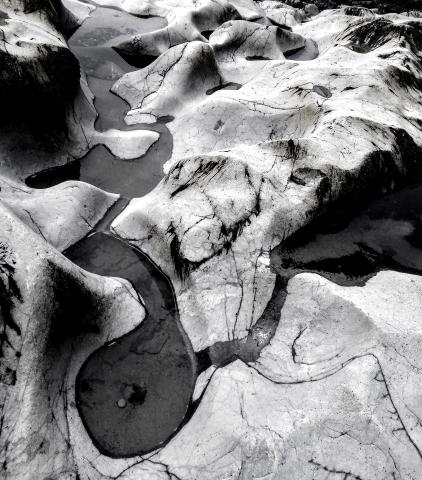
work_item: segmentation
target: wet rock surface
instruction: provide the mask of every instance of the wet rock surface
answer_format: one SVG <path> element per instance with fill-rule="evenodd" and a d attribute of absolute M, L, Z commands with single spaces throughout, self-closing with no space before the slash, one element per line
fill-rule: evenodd
<path fill-rule="evenodd" d="M 279 479 L 418 479 L 421 475 L 420 338 L 422 301 L 420 223 L 422 129 L 420 16 L 417 12 L 384 14 L 353 5 L 319 13 L 315 5 L 290 6 L 273 0 L 192 1 L 65 0 L 59 4 L 9 2 L 0 17 L 0 31 L 19 33 L 12 15 L 28 21 L 28 30 L 53 26 L 59 37 L 54 68 L 63 73 L 77 60 L 82 67 L 71 92 L 63 96 L 56 134 L 43 123 L 23 129 L 7 119 L 0 133 L 0 308 L 1 314 L 0 469 L 6 479 L 59 478 L 80 479 Z M 73 74 L 57 79 L 32 68 L 38 57 L 31 52 L 29 63 L 12 54 L 27 79 L 61 89 Z"/>

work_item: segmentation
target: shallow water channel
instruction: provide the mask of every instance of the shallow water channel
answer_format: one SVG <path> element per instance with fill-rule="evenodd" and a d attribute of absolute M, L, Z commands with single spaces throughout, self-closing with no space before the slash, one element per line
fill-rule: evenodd
<path fill-rule="evenodd" d="M 127 198 L 145 195 L 162 179 L 162 165 L 171 156 L 172 140 L 165 124 L 126 126 L 123 119 L 129 105 L 110 91 L 111 86 L 122 75 L 134 69 L 111 47 L 131 35 L 157 29 L 166 25 L 166 20 L 157 17 L 139 18 L 118 10 L 98 7 L 69 40 L 69 44 L 85 72 L 89 86 L 95 97 L 94 102 L 98 115 L 95 125 L 97 130 L 118 129 L 152 129 L 160 133 L 160 138 L 144 157 L 130 161 L 115 158 L 104 146 L 96 146 L 83 158 L 66 165 L 41 172 L 27 179 L 27 185 L 38 188 L 45 188 L 70 179 L 84 181 L 107 191 L 121 194 L 122 198 L 96 227 L 94 232 L 64 252 L 67 257 L 82 268 L 96 274 L 127 279 L 145 301 L 146 318 L 131 332 L 108 343 L 91 353 L 82 366 L 76 379 L 76 403 L 83 422 L 94 443 L 101 452 L 112 457 L 128 457 L 146 453 L 158 447 L 172 437 L 184 420 L 189 407 L 196 379 L 196 359 L 190 343 L 180 323 L 175 297 L 169 280 L 146 256 L 128 244 L 112 236 L 108 226 L 128 202 Z"/>

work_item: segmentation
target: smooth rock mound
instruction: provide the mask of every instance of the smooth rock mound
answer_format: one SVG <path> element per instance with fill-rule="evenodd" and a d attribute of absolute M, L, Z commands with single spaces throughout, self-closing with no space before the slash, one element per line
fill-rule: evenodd
<path fill-rule="evenodd" d="M 128 122 L 133 123 L 152 123 L 161 117 L 174 115 L 205 98 L 208 91 L 222 84 L 223 82 L 212 48 L 205 42 L 190 42 L 170 49 L 151 65 L 145 69 L 125 75 L 113 86 L 112 91 L 122 97 L 131 105 L 132 109 L 128 115 Z"/>
<path fill-rule="evenodd" d="M 284 53 L 301 48 L 305 45 L 305 39 L 299 35 L 293 33 L 274 26 L 265 26 L 259 25 L 249 22 L 240 20 L 227 22 L 213 32 L 209 39 L 209 41 L 219 61 L 226 62 L 234 62 L 238 58 L 245 58 L 250 60 L 259 59 L 284 59 Z"/>

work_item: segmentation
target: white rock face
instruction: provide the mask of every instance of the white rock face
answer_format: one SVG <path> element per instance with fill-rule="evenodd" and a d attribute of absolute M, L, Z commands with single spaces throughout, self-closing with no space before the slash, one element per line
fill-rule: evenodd
<path fill-rule="evenodd" d="M 420 78 L 413 27 L 403 19 L 396 23 L 381 19 L 357 20 L 340 12 L 329 12 L 306 24 L 309 31 L 325 32 L 325 37 L 318 40 L 326 51 L 320 57 L 310 62 L 290 61 L 264 61 L 259 72 L 239 90 L 221 90 L 206 96 L 210 83 L 220 81 L 216 63 L 207 45 L 194 42 L 185 47 L 197 50 L 199 55 L 188 55 L 162 80 L 160 59 L 143 71 L 125 76 L 115 84 L 114 91 L 139 108 L 129 111 L 129 121 L 144 121 L 151 116 L 173 115 L 176 119 L 168 124 L 173 136 L 173 155 L 166 167 L 168 175 L 151 194 L 133 201 L 112 226 L 115 232 L 130 240 L 154 259 L 171 278 L 175 286 L 184 325 L 196 349 L 201 349 L 217 341 L 242 337 L 261 315 L 270 296 L 274 278 L 268 264 L 268 253 L 282 240 L 304 225 L 325 205 L 352 194 L 386 192 L 420 169 L 411 159 L 417 156 L 421 145 L 419 91 L 403 82 L 403 78 Z M 188 89 L 189 100 L 180 108 L 173 99 L 175 72 L 187 75 L 181 85 L 196 83 L 197 89 Z M 381 29 L 380 37 L 373 40 L 368 53 L 358 53 L 350 46 L 354 39 L 375 28 Z M 190 58 L 193 65 L 203 60 L 202 49 L 207 51 L 211 74 L 194 82 L 199 70 L 189 68 Z M 397 42 L 399 32 L 413 32 L 401 47 Z M 390 84 L 395 93 L 386 105 L 384 98 Z M 162 56 L 173 59 L 180 47 L 175 47 Z M 337 24 L 339 31 L 331 31 Z"/>
<path fill-rule="evenodd" d="M 238 361 L 214 375 L 201 404 L 191 422 L 171 444 L 154 457 L 154 463 L 146 461 L 125 473 L 124 479 L 141 477 L 164 478 L 159 476 L 154 477 L 158 464 L 169 465 L 169 473 L 180 478 L 203 478 L 207 479 L 226 478 L 290 478 L 296 480 L 307 478 L 319 479 L 332 478 L 392 478 L 399 475 L 403 478 L 418 478 L 420 459 L 418 451 L 408 439 L 389 395 L 380 366 L 375 357 L 367 356 L 355 360 L 340 371 L 317 382 L 302 383 L 287 385 L 273 383 Z"/>
<path fill-rule="evenodd" d="M 267 60 L 285 59 L 283 53 L 304 47 L 305 43 L 305 38 L 275 26 L 265 26 L 241 20 L 236 20 L 225 23 L 211 34 L 209 41 L 219 61 L 224 62 L 230 62 L 234 61 L 238 58 L 252 59 L 261 57 Z"/>
<path fill-rule="evenodd" d="M 133 199 L 111 225 L 112 233 L 148 256 L 170 279 L 183 328 L 199 359 L 198 378 L 186 422 L 163 445 L 142 455 L 120 458 L 105 455 L 87 431 L 76 404 L 76 378 L 86 360 L 101 347 L 133 331 L 147 316 L 141 296 L 127 280 L 97 275 L 82 270 L 60 253 L 90 234 L 119 201 L 119 197 L 77 180 L 34 191 L 22 183 L 27 175 L 80 158 L 92 147 L 102 143 L 119 159 L 136 159 L 158 145 L 159 133 L 146 130 L 95 130 L 95 104 L 84 75 L 65 116 L 66 140 L 38 157 L 34 138 L 8 127 L 0 131 L 0 307 L 2 328 L 0 374 L 0 470 L 6 479 L 153 480 L 291 479 L 296 480 L 418 480 L 422 475 L 421 385 L 422 277 L 395 271 L 381 271 L 359 282 L 346 278 L 342 286 L 319 275 L 301 271 L 317 257 L 322 243 L 334 258 L 355 253 L 364 243 L 371 251 L 389 252 L 403 268 L 422 269 L 419 248 L 402 249 L 413 230 L 408 222 L 355 220 L 341 235 L 318 238 L 310 245 L 290 248 L 301 266 L 275 270 L 271 251 L 322 214 L 342 205 L 379 197 L 422 179 L 421 20 L 412 14 L 379 16 L 366 10 L 344 8 L 319 12 L 311 5 L 301 11 L 275 1 L 146 0 L 97 0 L 96 4 L 136 14 L 165 16 L 168 27 L 137 35 L 116 47 L 133 58 L 158 57 L 144 68 L 123 75 L 111 90 L 131 105 L 125 121 L 132 125 L 165 122 L 173 141 L 163 180 L 148 195 Z M 8 6 L 4 39 L 0 49 L 4 54 L 9 36 L 20 49 L 15 33 L 25 40 L 25 52 L 33 61 L 42 43 L 68 51 L 64 38 L 45 28 L 51 22 L 40 13 L 25 14 Z M 93 9 L 75 0 L 66 0 L 65 5 L 81 22 Z M 256 357 L 239 354 L 249 338 L 263 349 Z M 228 359 L 209 354 L 228 349 Z M 365 236 L 355 235 L 356 223 Z M 51 81 L 37 72 L 36 79 Z"/>
<path fill-rule="evenodd" d="M 149 1 L 141 3 L 135 0 L 98 0 L 97 5 L 119 8 L 137 16 L 153 15 L 166 17 L 169 22 L 180 17 L 184 12 L 188 11 L 190 15 L 193 15 L 194 20 L 198 19 L 199 25 L 203 26 L 203 23 L 214 22 L 222 8 L 228 8 L 233 11 L 233 7 L 244 19 L 249 20 L 259 19 L 265 17 L 265 12 L 251 0 L 234 0 L 230 2 L 223 1 L 217 2 L 211 2 L 208 0 L 169 0 L 171 1 L 157 0 Z M 210 29 L 216 28 L 215 23 L 210 23 Z M 212 19 L 207 19 L 207 14 Z"/>
<path fill-rule="evenodd" d="M 130 123 L 152 123 L 161 117 L 174 114 L 179 110 L 183 109 L 190 105 L 195 106 L 200 98 L 205 99 L 209 90 L 222 83 L 222 79 L 211 47 L 206 43 L 194 41 L 174 47 L 152 64 L 144 69 L 127 74 L 113 86 L 112 91 L 120 96 L 124 97 L 132 105 L 140 106 L 137 110 L 133 110 L 128 114 Z M 181 78 L 188 80 L 180 83 Z M 173 93 L 177 91 L 177 96 Z"/>
<path fill-rule="evenodd" d="M 14 82 L 20 80 L 22 93 L 26 94 L 25 90 L 32 87 L 34 95 L 49 94 L 53 100 L 69 97 L 74 89 L 75 78 L 79 78 L 78 65 L 73 56 L 67 48 L 64 37 L 54 26 L 47 12 L 41 9 L 31 8 L 30 0 L 27 5 L 21 1 L 13 2 L 9 0 L 5 0 L 2 4 L 0 53 L 4 67 L 0 78 L 2 85 L 2 95 L 19 86 Z M 55 58 L 61 58 L 63 62 L 63 77 L 58 75 L 54 78 L 54 66 Z M 60 86 L 63 91 L 58 91 Z"/>
<path fill-rule="evenodd" d="M 314 274 L 301 274 L 292 279 L 288 287 L 288 296 L 283 310 L 279 328 L 270 346 L 265 349 L 256 367 L 258 371 L 273 381 L 284 383 L 314 380 L 328 376 L 363 357 L 373 357 L 378 362 L 398 419 L 402 422 L 403 441 L 410 442 L 420 456 L 422 436 L 418 419 L 420 415 L 419 374 L 421 361 L 420 344 L 420 302 L 422 285 L 419 277 L 391 272 L 381 272 L 363 287 L 340 287 Z"/>
<path fill-rule="evenodd" d="M 113 154 L 123 159 L 131 160 L 145 155 L 151 146 L 158 140 L 159 136 L 158 132 L 148 131 L 122 131 L 114 129 L 111 129 L 105 132 L 92 132 L 93 140 L 90 144 L 91 148 L 98 144 L 102 144 L 108 148 Z"/>
<path fill-rule="evenodd" d="M 15 184 L 10 184 L 4 179 L 0 179 L 1 192 L 0 199 L 3 204 L 12 211 L 20 220 L 51 245 L 60 251 L 63 251 L 91 232 L 95 226 L 118 199 L 117 195 L 109 194 L 90 185 L 82 182 L 66 182 L 48 189 L 38 190 L 21 187 Z"/>

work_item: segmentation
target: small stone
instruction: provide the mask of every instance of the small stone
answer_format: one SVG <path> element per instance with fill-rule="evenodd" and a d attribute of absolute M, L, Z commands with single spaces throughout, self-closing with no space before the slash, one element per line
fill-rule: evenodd
<path fill-rule="evenodd" d="M 127 404 L 126 400 L 124 398 L 120 398 L 117 402 L 117 406 L 120 408 L 125 408 Z"/>

